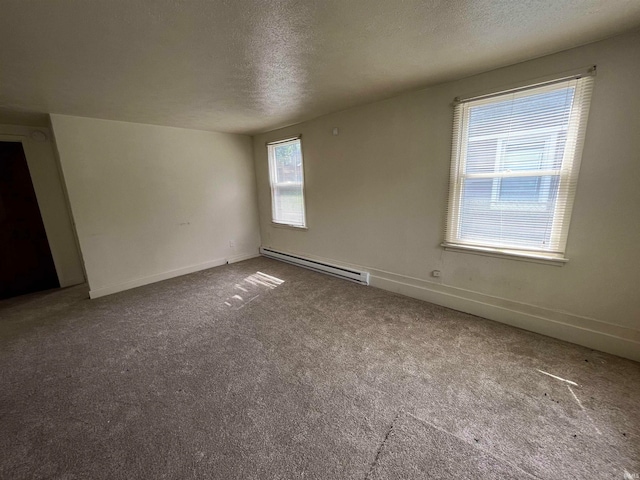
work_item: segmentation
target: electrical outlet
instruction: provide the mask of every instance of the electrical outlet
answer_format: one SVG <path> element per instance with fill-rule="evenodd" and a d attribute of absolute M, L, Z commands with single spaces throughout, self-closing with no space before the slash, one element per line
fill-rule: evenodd
<path fill-rule="evenodd" d="M 433 270 L 431 273 L 432 277 L 436 277 L 437 278 L 441 276 L 441 271 L 439 270 Z"/>
<path fill-rule="evenodd" d="M 229 247 L 231 248 L 235 248 L 236 244 L 237 243 L 233 240 L 229 240 Z"/>

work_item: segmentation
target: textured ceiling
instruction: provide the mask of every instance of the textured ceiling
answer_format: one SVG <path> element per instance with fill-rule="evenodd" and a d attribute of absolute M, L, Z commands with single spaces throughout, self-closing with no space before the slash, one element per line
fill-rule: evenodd
<path fill-rule="evenodd" d="M 39 113 L 56 113 L 229 132 L 256 133 L 389 96 L 402 91 L 476 73 L 598 40 L 640 26 L 640 0 L 299 0 L 1 0 L 0 5 L 0 119 L 10 118 L 12 111 L 35 122 Z"/>

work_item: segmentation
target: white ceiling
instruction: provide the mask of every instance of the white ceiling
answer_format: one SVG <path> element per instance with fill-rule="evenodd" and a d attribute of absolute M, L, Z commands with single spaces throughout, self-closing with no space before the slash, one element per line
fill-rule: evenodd
<path fill-rule="evenodd" d="M 326 113 L 394 95 L 399 92 L 473 74 L 598 40 L 640 26 L 640 0 L 363 0 L 1 0 L 0 5 L 0 122 L 16 115 L 24 122 L 39 122 L 37 113 L 57 113 L 227 132 L 256 133 L 313 118 Z"/>

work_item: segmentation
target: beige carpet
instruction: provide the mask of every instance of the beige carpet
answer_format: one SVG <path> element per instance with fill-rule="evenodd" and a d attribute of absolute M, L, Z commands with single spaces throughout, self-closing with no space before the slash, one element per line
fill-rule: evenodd
<path fill-rule="evenodd" d="M 86 287 L 40 293 L 0 302 L 0 479 L 335 479 L 396 478 L 425 471 L 429 465 L 452 469 L 463 478 L 476 468 L 479 478 L 492 478 L 511 466 L 541 479 L 623 479 L 625 474 L 640 473 L 640 364 L 416 300 L 355 284 L 262 257 L 165 281 L 96 300 L 88 300 Z M 409 414 L 395 421 L 399 411 Z"/>

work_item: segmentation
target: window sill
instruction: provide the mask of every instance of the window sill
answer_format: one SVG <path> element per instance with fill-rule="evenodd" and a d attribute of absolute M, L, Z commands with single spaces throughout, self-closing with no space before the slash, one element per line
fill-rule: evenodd
<path fill-rule="evenodd" d="M 290 229 L 300 231 L 304 231 L 308 230 L 308 226 L 299 226 L 281 223 L 273 222 L 272 220 L 271 225 L 272 227 Z"/>
<path fill-rule="evenodd" d="M 511 251 L 494 248 L 443 243 L 440 245 L 447 251 L 480 255 L 528 262 L 542 264 L 557 266 L 562 266 L 570 260 L 565 258 L 548 256 L 541 254 L 518 252 Z"/>

